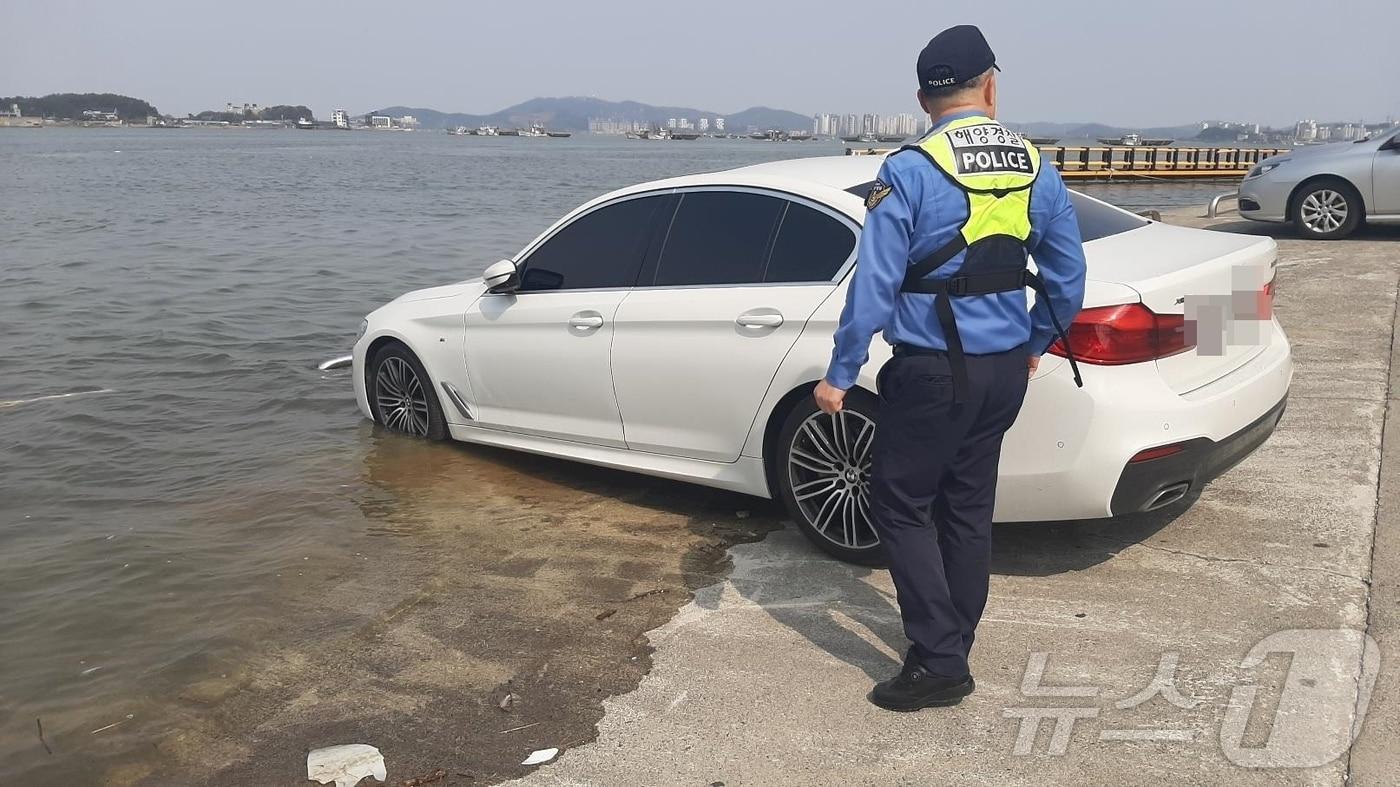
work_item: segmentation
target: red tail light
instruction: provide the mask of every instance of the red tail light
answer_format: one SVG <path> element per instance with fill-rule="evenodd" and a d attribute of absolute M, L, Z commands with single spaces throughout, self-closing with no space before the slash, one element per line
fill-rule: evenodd
<path fill-rule="evenodd" d="M 1260 320 L 1271 320 L 1274 297 L 1276 291 L 1274 279 L 1267 282 L 1259 293 L 1257 308 L 1256 312 Z"/>
<path fill-rule="evenodd" d="M 1086 309 L 1081 311 L 1067 330 L 1070 347 L 1076 359 L 1082 362 L 1103 365 L 1119 365 L 1149 361 L 1183 352 L 1195 346 L 1194 336 L 1188 337 L 1184 315 L 1158 315 L 1139 303 Z M 1063 342 L 1057 339 L 1048 352 L 1062 356 L 1066 354 Z"/>

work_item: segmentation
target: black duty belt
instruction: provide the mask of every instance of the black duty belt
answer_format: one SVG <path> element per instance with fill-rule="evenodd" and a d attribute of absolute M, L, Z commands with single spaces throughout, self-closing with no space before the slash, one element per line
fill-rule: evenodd
<path fill-rule="evenodd" d="M 955 241 L 951 255 L 946 247 L 919 264 L 911 267 L 901 288 L 901 292 L 931 294 L 938 296 L 934 305 L 947 344 L 954 389 L 954 402 L 962 402 L 967 398 L 969 386 L 964 351 L 951 304 L 952 298 L 1018 291 L 1029 286 L 1036 292 L 1038 303 L 1043 303 L 1058 337 L 1062 341 L 1077 386 L 1082 387 L 1083 383 L 1077 363 L 1070 350 L 1068 337 L 1056 315 L 1042 278 L 1028 269 L 957 275 L 944 279 L 926 280 L 922 277 L 962 249 Z M 906 350 L 906 354 L 918 354 Z"/>

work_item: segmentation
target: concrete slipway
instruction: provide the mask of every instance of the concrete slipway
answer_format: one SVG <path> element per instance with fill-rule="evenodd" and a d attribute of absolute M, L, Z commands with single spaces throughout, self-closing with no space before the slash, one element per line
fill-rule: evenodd
<path fill-rule="evenodd" d="M 991 601 L 972 658 L 978 691 L 958 708 L 891 715 L 864 700 L 871 682 L 896 670 L 903 640 L 888 574 L 837 564 L 811 550 L 792 528 L 732 549 L 733 571 L 723 582 L 702 589 L 671 621 L 651 631 L 654 665 L 635 691 L 606 701 L 597 737 L 516 783 L 528 785 L 1031 784 L 1289 784 L 1396 783 L 1400 769 L 1400 680 L 1394 667 L 1400 650 L 1400 534 L 1400 425 L 1386 420 L 1392 401 L 1400 232 L 1374 227 L 1343 243 L 1303 242 L 1284 230 L 1234 220 L 1208 222 L 1183 213 L 1168 220 L 1231 231 L 1275 234 L 1280 245 L 1278 312 L 1294 344 L 1297 369 L 1287 414 L 1262 450 L 1211 484 L 1190 508 L 1111 522 L 998 527 Z M 1346 730 L 1375 673 L 1375 650 L 1360 647 L 1367 631 L 1385 657 L 1357 744 L 1347 750 Z M 1142 698 L 1155 676 L 1166 677 L 1180 694 Z M 1049 713 L 1032 738 L 1020 719 Z M 1252 647 L 1271 636 L 1260 655 L 1246 665 Z M 1066 719 L 1058 740 L 1054 731 L 1056 713 Z"/>

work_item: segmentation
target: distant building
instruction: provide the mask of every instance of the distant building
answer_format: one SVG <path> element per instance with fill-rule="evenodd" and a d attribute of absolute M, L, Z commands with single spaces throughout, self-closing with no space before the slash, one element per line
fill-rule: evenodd
<path fill-rule="evenodd" d="M 677 118 L 669 118 L 667 122 L 667 127 L 673 130 L 677 128 Z"/>
<path fill-rule="evenodd" d="M 714 127 L 717 132 L 723 132 L 725 129 L 725 118 L 716 118 L 714 122 Z"/>
<path fill-rule="evenodd" d="M 347 111 L 342 109 L 335 109 L 332 114 L 331 121 L 332 125 L 336 128 L 348 129 L 350 126 L 349 117 Z"/>
<path fill-rule="evenodd" d="M 1294 136 L 1298 141 L 1305 142 L 1316 140 L 1318 131 L 1316 122 L 1313 120 L 1301 120 L 1296 124 Z"/>
<path fill-rule="evenodd" d="M 383 129 L 393 128 L 393 120 L 390 116 L 376 115 L 369 116 L 369 124 L 372 128 Z"/>
<path fill-rule="evenodd" d="M 82 113 L 82 120 L 86 121 L 107 122 L 115 122 L 121 120 L 115 109 L 110 111 L 104 110 L 84 110 Z"/>
<path fill-rule="evenodd" d="M 417 128 L 420 124 L 416 117 L 410 115 L 406 115 L 397 119 L 397 124 L 403 128 Z"/>
<path fill-rule="evenodd" d="M 699 130 L 703 132 L 708 131 L 710 124 L 709 118 L 704 118 L 702 117 L 699 121 Z"/>

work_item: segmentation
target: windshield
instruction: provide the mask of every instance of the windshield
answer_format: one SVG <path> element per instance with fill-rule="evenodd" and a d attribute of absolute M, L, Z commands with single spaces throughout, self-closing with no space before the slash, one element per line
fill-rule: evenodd
<path fill-rule="evenodd" d="M 1145 219 L 1073 191 L 1069 191 L 1069 196 L 1077 217 L 1082 241 L 1086 242 L 1118 234 L 1144 226 L 1149 222 Z M 849 188 L 845 191 L 863 199 L 875 182 L 868 181 Z"/>

